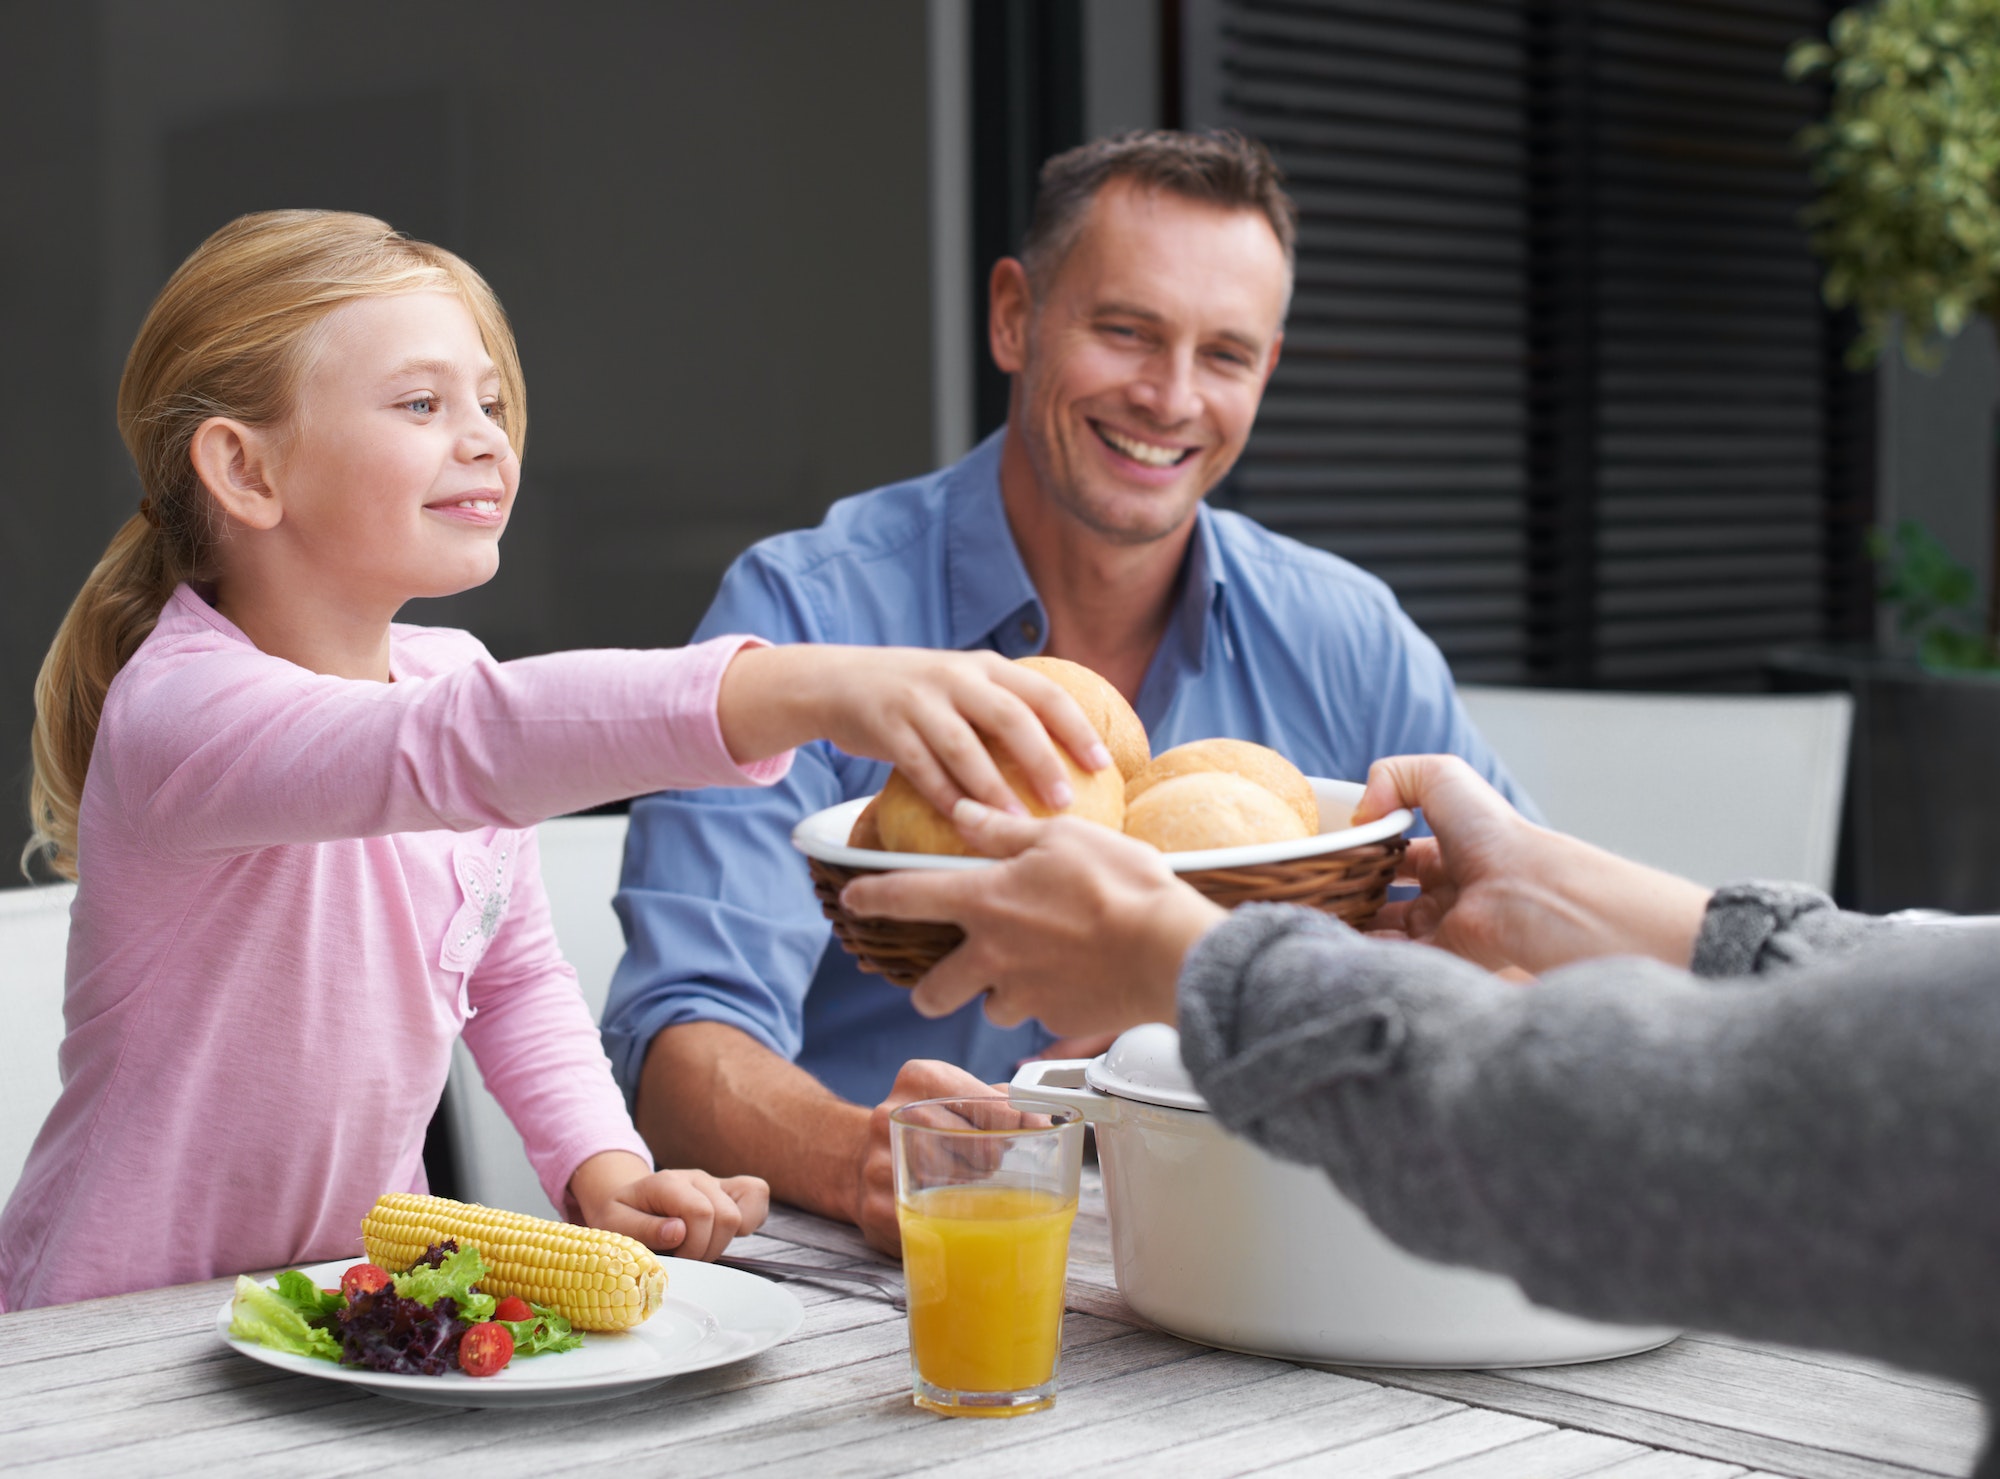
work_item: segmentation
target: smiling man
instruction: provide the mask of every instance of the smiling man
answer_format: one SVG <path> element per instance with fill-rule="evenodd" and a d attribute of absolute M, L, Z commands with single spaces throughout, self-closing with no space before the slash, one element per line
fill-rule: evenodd
<path fill-rule="evenodd" d="M 951 468 L 838 502 L 819 527 L 760 542 L 733 565 L 699 632 L 756 632 L 774 640 L 896 644 L 1062 656 L 1098 670 L 1131 698 L 1157 750 L 1197 738 L 1228 735 L 1271 745 L 1313 775 L 1363 779 L 1372 760 L 1393 754 L 1456 752 L 1521 802 L 1459 706 L 1445 662 L 1376 578 L 1202 501 L 1240 455 L 1279 352 L 1291 288 L 1295 210 L 1265 149 L 1235 134 L 1147 133 L 1094 142 L 1047 162 L 1022 255 L 995 264 L 990 283 L 990 350 L 1012 382 L 1008 425 Z M 788 833 L 805 814 L 880 789 L 887 768 L 820 745 L 803 748 L 783 783 L 753 792 L 660 793 L 634 803 L 618 909 L 629 942 L 605 1011 L 604 1038 L 643 1133 L 662 1162 L 765 1176 L 775 1198 L 856 1223 L 877 1247 L 897 1247 L 887 1113 L 911 1099 L 978 1091 L 1051 1042 L 1037 1025 L 997 1029 L 972 1005 L 944 1020 L 921 1019 L 903 990 L 861 973 L 832 939 Z"/>

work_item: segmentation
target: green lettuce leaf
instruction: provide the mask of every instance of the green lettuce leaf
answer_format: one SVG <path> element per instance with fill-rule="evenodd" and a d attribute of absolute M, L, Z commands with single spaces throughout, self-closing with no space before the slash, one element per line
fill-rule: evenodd
<path fill-rule="evenodd" d="M 496 1303 L 495 1298 L 472 1288 L 486 1273 L 486 1266 L 476 1245 L 467 1242 L 435 1268 L 420 1264 L 406 1273 L 393 1275 L 394 1288 L 399 1295 L 431 1306 L 441 1297 L 453 1298 L 460 1318 L 469 1323 L 477 1323 L 491 1319 Z"/>
<path fill-rule="evenodd" d="M 530 1307 L 535 1313 L 535 1319 L 520 1321 L 500 1321 L 514 1337 L 516 1357 L 562 1352 L 582 1347 L 583 1339 L 565 1318 L 550 1308 L 530 1302 Z"/>
<path fill-rule="evenodd" d="M 275 1294 L 291 1304 L 309 1321 L 319 1322 L 329 1318 L 345 1308 L 347 1300 L 339 1290 L 324 1290 L 299 1270 L 289 1270 L 277 1276 Z"/>
<path fill-rule="evenodd" d="M 307 1315 L 291 1300 L 245 1276 L 238 1276 L 232 1307 L 232 1315 L 228 1333 L 231 1338 L 307 1357 L 338 1361 L 341 1353 L 340 1342 L 328 1331 L 310 1324 Z"/>

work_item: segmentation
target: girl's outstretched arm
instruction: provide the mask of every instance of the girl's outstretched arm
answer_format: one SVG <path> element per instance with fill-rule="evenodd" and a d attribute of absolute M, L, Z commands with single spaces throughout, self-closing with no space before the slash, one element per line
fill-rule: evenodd
<path fill-rule="evenodd" d="M 163 627 L 112 685 L 99 731 L 92 778 L 150 850 L 165 857 L 204 861 L 271 845 L 321 842 L 402 832 L 524 825 L 619 798 L 669 787 L 770 782 L 785 773 L 788 755 L 738 765 L 724 741 L 715 710 L 724 673 L 750 638 L 722 638 L 680 650 L 567 652 L 500 664 L 466 633 L 422 629 L 399 637 L 395 682 L 381 683 L 319 675 L 258 650 L 184 587 L 161 620 Z"/>

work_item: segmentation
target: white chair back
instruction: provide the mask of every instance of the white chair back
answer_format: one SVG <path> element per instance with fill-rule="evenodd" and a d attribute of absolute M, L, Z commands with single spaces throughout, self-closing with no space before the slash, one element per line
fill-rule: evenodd
<path fill-rule="evenodd" d="M 1714 695 L 1594 692 L 1466 686 L 1458 690 L 1472 720 L 1553 826 L 1619 854 L 1709 885 L 1755 878 L 1798 881 L 1829 889 L 1833 878 L 1853 707 L 1848 694 Z"/>
<path fill-rule="evenodd" d="M 555 932 L 565 956 L 576 971 L 593 1020 L 601 1015 L 612 975 L 624 951 L 623 933 L 611 905 L 621 874 L 626 822 L 624 815 L 555 818 L 538 827 L 542 874 L 550 902 Z M 470 1201 L 541 1216 L 551 1215 L 550 1203 L 530 1165 L 518 1133 L 486 1088 L 468 1050 L 461 1041 L 454 1049 L 454 1065 L 445 1093 L 461 1196 Z"/>
<path fill-rule="evenodd" d="M 72 883 L 54 886 L 0 889 L 0 1002 L 4 1002 L 7 1030 L 0 1034 L 0 1202 L 12 1193 L 34 1140 L 61 1091 L 57 1053 L 65 1031 L 63 1009 L 70 905 L 77 891 Z"/>

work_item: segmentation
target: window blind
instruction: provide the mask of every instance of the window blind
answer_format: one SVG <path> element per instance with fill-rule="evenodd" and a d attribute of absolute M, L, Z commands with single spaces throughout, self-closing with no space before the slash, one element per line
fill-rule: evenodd
<path fill-rule="evenodd" d="M 1302 212 L 1298 285 L 1282 361 L 1226 499 L 1274 528 L 1337 552 L 1385 578 L 1466 680 L 1636 687 L 1758 687 L 1764 655 L 1775 646 L 1865 634 L 1871 605 L 1860 537 L 1869 515 L 1868 382 L 1845 371 L 1798 215 L 1810 188 L 1794 139 L 1824 99 L 1781 73 L 1789 44 L 1825 26 L 1821 0 L 1186 0 L 1181 20 L 1185 124 L 1235 126 L 1264 140 L 1283 164 Z"/>

